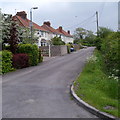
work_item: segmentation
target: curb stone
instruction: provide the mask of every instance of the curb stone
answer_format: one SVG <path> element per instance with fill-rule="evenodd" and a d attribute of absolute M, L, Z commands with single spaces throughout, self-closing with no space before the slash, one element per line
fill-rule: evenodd
<path fill-rule="evenodd" d="M 77 96 L 76 92 L 75 94 L 73 87 L 74 89 L 73 83 L 70 87 L 70 92 L 74 99 L 76 103 L 84 108 L 93 114 L 97 116 L 103 120 L 120 120 L 120 119 L 113 116 L 104 112 L 102 112 L 95 108 L 91 106 L 87 103 L 85 102 Z"/>

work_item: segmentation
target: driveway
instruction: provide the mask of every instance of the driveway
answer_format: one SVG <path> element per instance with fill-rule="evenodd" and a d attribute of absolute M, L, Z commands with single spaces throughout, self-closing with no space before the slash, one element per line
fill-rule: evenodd
<path fill-rule="evenodd" d="M 86 58 L 90 56 L 93 52 L 94 48 L 90 47 L 82 50 L 63 56 L 52 58 L 54 59 L 47 60 L 37 66 L 33 67 L 31 67 L 19 70 L 7 74 L 3 76 L 2 91 L 2 101 L 3 99 L 2 108 L 2 114 L 3 118 L 95 118 L 97 117 L 93 115 L 87 111 L 83 108 L 79 106 L 71 99 L 69 91 L 70 89 L 70 85 L 76 78 L 81 71 L 85 64 L 86 60 Z"/>

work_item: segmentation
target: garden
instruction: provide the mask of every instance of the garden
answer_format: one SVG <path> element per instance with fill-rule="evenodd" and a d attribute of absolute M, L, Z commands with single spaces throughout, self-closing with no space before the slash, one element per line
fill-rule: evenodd
<path fill-rule="evenodd" d="M 33 40 L 31 40 L 30 36 L 29 38 L 30 34 L 29 32 L 29 36 L 23 37 L 22 35 L 24 28 L 23 29 L 18 26 L 17 22 L 13 20 L 11 15 L 4 14 L 3 16 L 2 14 L 3 19 L 2 32 L 2 40 L 0 44 L 2 45 L 2 50 L 0 52 L 0 70 L 1 74 L 4 74 L 11 71 L 18 69 L 24 68 L 26 67 L 38 65 L 38 63 L 42 62 L 43 58 L 41 55 L 41 52 L 37 45 L 34 42 L 35 40 L 33 35 Z M 26 40 L 27 38 L 27 42 Z"/>

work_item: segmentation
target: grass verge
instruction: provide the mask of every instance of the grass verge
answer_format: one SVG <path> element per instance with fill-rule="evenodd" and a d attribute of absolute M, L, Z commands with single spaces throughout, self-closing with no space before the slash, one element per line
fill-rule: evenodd
<path fill-rule="evenodd" d="M 113 79 L 115 78 L 109 77 L 106 73 L 105 75 L 104 69 L 104 65 L 102 57 L 102 55 L 96 50 L 91 58 L 89 58 L 87 63 L 85 67 L 82 72 L 74 83 L 74 89 L 76 93 L 78 96 L 89 104 L 102 111 L 108 113 L 117 117 L 120 117 L 120 114 L 118 114 L 118 79 Z"/>

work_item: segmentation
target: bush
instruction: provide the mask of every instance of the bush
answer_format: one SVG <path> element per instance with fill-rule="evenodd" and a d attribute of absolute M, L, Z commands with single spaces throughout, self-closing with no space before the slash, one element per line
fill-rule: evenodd
<path fill-rule="evenodd" d="M 0 76 L 2 73 L 2 51 L 0 51 Z"/>
<path fill-rule="evenodd" d="M 118 43 L 120 40 L 120 33 L 118 32 L 114 32 L 112 33 L 104 40 L 103 40 L 102 44 L 101 49 L 105 62 L 107 68 L 106 69 L 113 74 L 116 74 L 114 75 L 118 76 L 118 72 L 115 72 L 119 70 L 119 56 L 118 58 L 119 52 L 119 48 Z"/>
<path fill-rule="evenodd" d="M 66 42 L 62 41 L 62 39 L 58 37 L 54 37 L 53 39 L 52 37 L 52 44 L 55 45 L 65 45 L 65 43 Z"/>
<path fill-rule="evenodd" d="M 101 48 L 102 38 L 98 37 L 96 37 L 96 40 L 95 38 L 94 43 L 97 49 L 100 50 L 101 50 Z"/>
<path fill-rule="evenodd" d="M 2 73 L 6 73 L 12 70 L 13 70 L 12 65 L 12 53 L 9 51 L 5 50 L 3 51 L 2 52 Z"/>
<path fill-rule="evenodd" d="M 21 53 L 23 54 L 14 54 L 12 59 L 13 63 L 12 63 L 14 68 L 19 69 L 24 68 L 29 66 L 29 58 L 27 54 Z"/>
<path fill-rule="evenodd" d="M 39 63 L 43 61 L 43 56 L 41 56 L 41 49 L 39 49 Z"/>
<path fill-rule="evenodd" d="M 28 54 L 29 58 L 29 64 L 30 66 L 34 66 L 38 64 L 39 60 L 39 50 L 37 46 L 38 45 L 24 44 L 20 44 L 18 48 L 18 53 L 24 53 Z"/>
<path fill-rule="evenodd" d="M 70 51 L 71 45 L 69 43 L 65 45 L 67 45 L 67 53 L 70 54 L 72 52 Z"/>

